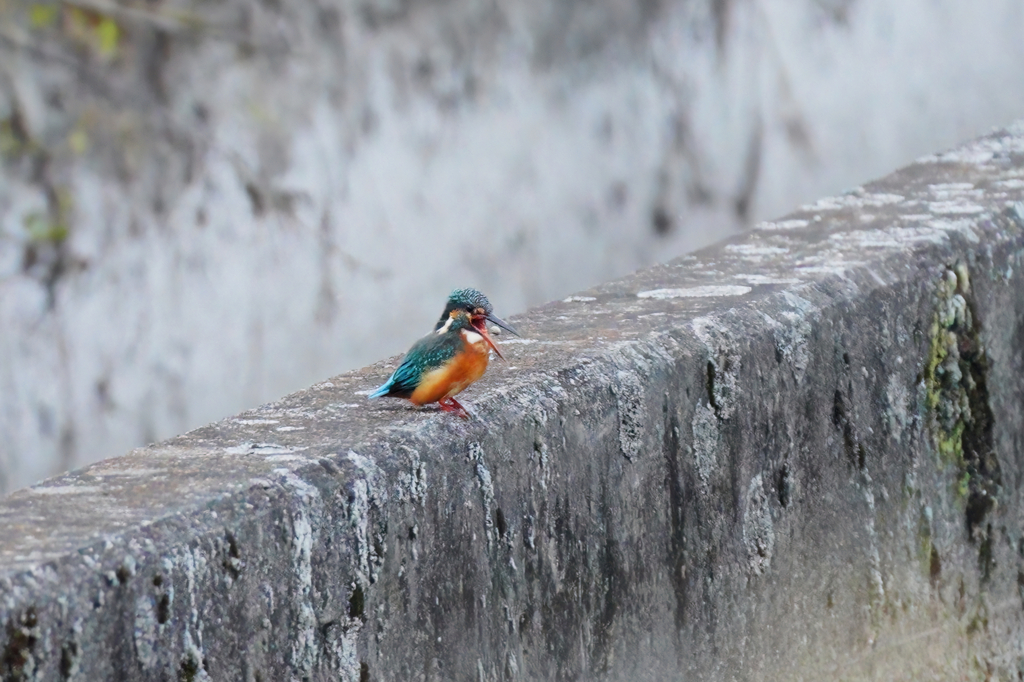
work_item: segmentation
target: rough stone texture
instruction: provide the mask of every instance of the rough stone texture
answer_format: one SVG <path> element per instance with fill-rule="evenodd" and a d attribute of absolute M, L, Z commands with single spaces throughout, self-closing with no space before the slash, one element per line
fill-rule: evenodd
<path fill-rule="evenodd" d="M 13 494 L 0 504 L 0 677 L 6 680 L 351 680 L 1010 679 L 1024 671 L 1024 410 L 1024 124 L 929 158 L 843 196 L 822 200 L 736 239 L 512 318 L 524 337 L 503 341 L 509 364 L 498 363 L 466 397 L 476 416 L 471 422 L 393 401 L 366 402 L 365 392 L 385 378 L 394 361 L 346 374 L 247 413 Z"/>
<path fill-rule="evenodd" d="M 505 315 L 697 248 L 810 199 L 835 192 L 1010 121 L 1024 109 L 1024 2 L 989 0 L 983 6 L 961 0 L 502 0 L 216 0 L 0 0 L 0 331 L 0 492 L 191 429 L 404 349 L 409 338 L 432 323 L 439 301 L 455 286 L 478 285 Z"/>

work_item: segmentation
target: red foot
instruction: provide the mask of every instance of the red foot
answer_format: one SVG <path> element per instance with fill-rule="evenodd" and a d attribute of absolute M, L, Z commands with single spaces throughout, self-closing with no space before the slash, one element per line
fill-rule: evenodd
<path fill-rule="evenodd" d="M 445 412 L 453 413 L 464 419 L 469 419 L 469 414 L 462 405 L 453 398 L 443 398 L 437 402 L 439 406 Z"/>

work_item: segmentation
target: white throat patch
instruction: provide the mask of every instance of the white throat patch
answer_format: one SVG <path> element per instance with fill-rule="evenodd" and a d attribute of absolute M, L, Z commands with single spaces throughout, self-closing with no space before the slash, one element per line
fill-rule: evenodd
<path fill-rule="evenodd" d="M 469 344 L 474 345 L 479 344 L 484 342 L 483 336 L 478 333 L 474 331 L 463 329 L 462 334 L 464 338 Z"/>

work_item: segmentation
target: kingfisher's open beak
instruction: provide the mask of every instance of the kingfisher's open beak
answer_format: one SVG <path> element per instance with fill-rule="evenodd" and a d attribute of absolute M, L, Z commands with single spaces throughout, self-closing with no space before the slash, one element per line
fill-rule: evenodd
<path fill-rule="evenodd" d="M 481 324 L 478 328 L 480 333 L 484 339 L 499 357 L 503 360 L 505 359 L 491 337 L 489 333 L 486 328 L 486 325 Z"/>
<path fill-rule="evenodd" d="M 488 321 L 504 329 L 517 336 L 520 336 L 516 330 L 511 326 L 507 323 L 496 316 L 492 314 L 487 314 L 485 317 Z"/>
<path fill-rule="evenodd" d="M 486 322 L 492 322 L 518 336 L 516 332 L 503 321 L 493 315 L 475 316 L 472 320 L 473 327 L 478 331 L 486 342 L 503 361 L 504 357 L 494 342 L 487 328 Z"/>

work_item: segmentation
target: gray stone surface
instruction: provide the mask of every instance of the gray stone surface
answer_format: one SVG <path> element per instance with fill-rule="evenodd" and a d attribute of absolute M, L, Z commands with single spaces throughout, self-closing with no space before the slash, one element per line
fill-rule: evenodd
<path fill-rule="evenodd" d="M 512 318 L 524 338 L 503 340 L 507 358 L 464 396 L 476 415 L 469 421 L 399 402 L 365 401 L 363 393 L 385 379 L 394 360 L 342 375 L 263 407 L 13 494 L 0 502 L 0 677 L 6 680 L 318 680 L 1009 679 L 1024 667 L 1024 502 L 1021 489 L 1024 460 L 1024 124 L 929 158 L 843 196 L 825 199 L 727 242 Z"/>

